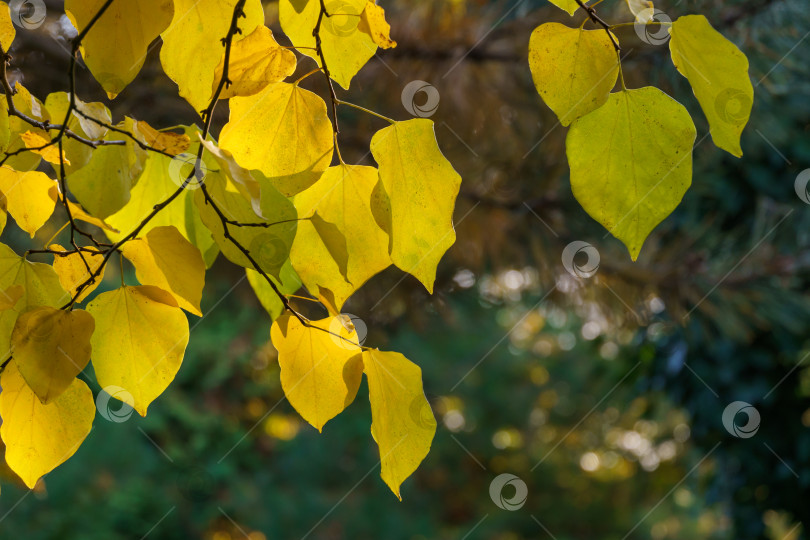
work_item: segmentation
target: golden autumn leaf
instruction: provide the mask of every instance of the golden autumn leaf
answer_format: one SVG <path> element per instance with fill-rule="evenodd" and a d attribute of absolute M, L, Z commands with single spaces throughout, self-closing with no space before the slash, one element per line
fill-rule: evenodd
<path fill-rule="evenodd" d="M 101 266 L 104 258 L 96 248 L 84 248 L 83 253 L 70 253 L 66 255 L 55 255 L 53 267 L 59 278 L 61 285 L 72 297 L 76 295 L 78 287 L 88 281 L 93 273 Z M 102 283 L 106 265 L 97 277 L 83 288 L 75 302 L 81 302 Z M 58 244 L 50 245 L 49 250 L 65 253 L 69 252 Z"/>
<path fill-rule="evenodd" d="M 365 7 L 362 12 L 358 26 L 359 30 L 369 35 L 377 46 L 384 49 L 393 48 L 398 44 L 390 38 L 390 26 L 385 18 L 385 11 L 372 0 L 368 0 Z"/>
<path fill-rule="evenodd" d="M 49 163 L 56 165 L 60 165 L 60 156 L 58 146 L 40 134 L 32 131 L 27 131 L 19 136 L 29 150 L 39 155 Z M 66 165 L 70 165 L 70 161 L 65 156 L 64 151 L 61 156 Z"/>
<path fill-rule="evenodd" d="M 48 192 L 56 183 L 45 174 L 37 171 L 21 172 L 12 169 L 5 165 L 0 168 L 0 191 L 4 195 L 8 213 L 13 217 L 19 226 L 33 238 L 38 230 L 45 224 L 54 212 L 55 203 Z"/>

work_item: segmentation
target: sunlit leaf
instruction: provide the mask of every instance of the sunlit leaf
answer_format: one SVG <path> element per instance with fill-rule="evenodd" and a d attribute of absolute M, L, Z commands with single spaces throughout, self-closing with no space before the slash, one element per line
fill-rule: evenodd
<path fill-rule="evenodd" d="M 198 316 L 202 316 L 200 304 L 205 277 L 205 265 L 199 250 L 185 239 L 174 226 L 163 226 L 152 229 L 143 237 L 128 241 L 121 248 L 124 255 L 132 263 L 136 270 L 136 276 L 141 284 L 156 286 L 172 294 L 180 307 Z"/>
<path fill-rule="evenodd" d="M 189 337 L 188 321 L 172 295 L 154 286 L 126 287 L 100 294 L 86 308 L 96 321 L 96 330 L 92 338 L 93 357 L 92 361 L 98 382 L 101 387 L 118 386 L 133 396 L 133 407 L 140 415 L 145 416 L 150 403 L 164 391 L 174 378 L 180 367 Z"/>
<path fill-rule="evenodd" d="M 378 172 L 374 167 L 340 165 L 328 169 L 314 185 L 296 196 L 294 202 L 301 217 L 311 217 L 317 214 L 317 220 L 300 221 L 291 254 L 293 265 L 309 291 L 338 313 L 345 301 L 369 279 L 390 265 L 391 261 L 388 251 L 388 236 L 377 223 L 372 213 L 371 202 L 372 193 L 378 181 Z M 338 230 L 343 242 L 343 257 L 335 255 L 340 249 L 330 245 L 328 229 L 318 225 L 322 222 L 330 224 Z"/>
<path fill-rule="evenodd" d="M 104 257 L 94 248 L 85 248 L 81 254 L 74 252 L 63 256 L 55 254 L 53 266 L 62 286 L 72 297 L 76 295 L 78 287 L 88 281 L 90 277 L 102 264 Z M 93 291 L 99 286 L 104 276 L 105 266 L 96 278 L 83 288 L 76 301 L 81 302 Z M 48 247 L 50 250 L 65 253 L 69 252 L 64 248 L 55 244 Z"/>
<path fill-rule="evenodd" d="M 294 73 L 297 63 L 295 55 L 292 51 L 280 46 L 273 37 L 272 31 L 264 25 L 260 25 L 248 36 L 232 45 L 228 74 L 232 84 L 225 86 L 220 95 L 221 100 L 239 96 L 250 96 L 258 93 L 271 83 L 279 82 Z M 224 57 L 215 72 L 212 92 L 216 90 L 224 70 Z"/>
<path fill-rule="evenodd" d="M 375 133 L 371 142 L 371 151 L 379 166 L 380 186 L 387 196 L 387 204 L 381 210 L 378 199 L 378 213 L 384 212 L 389 215 L 382 220 L 381 226 L 388 227 L 390 237 L 389 250 L 393 263 L 402 270 L 416 276 L 432 294 L 438 262 L 455 241 L 455 233 L 452 220 L 455 200 L 460 188 L 461 178 L 442 154 L 435 138 L 432 121 L 425 119 L 415 119 L 396 123 Z"/>
<path fill-rule="evenodd" d="M 330 164 L 333 151 L 333 133 L 325 102 L 318 96 L 293 84 L 274 83 L 255 96 L 230 99 L 230 121 L 223 127 L 220 140 L 220 147 L 229 151 L 240 165 L 248 170 L 259 169 L 280 192 L 287 196 L 296 194 L 313 184 Z"/>
<path fill-rule="evenodd" d="M 248 281 L 256 296 L 270 317 L 271 321 L 275 321 L 284 310 L 284 306 L 276 293 L 264 277 L 255 270 L 247 268 L 246 273 Z M 293 294 L 301 288 L 301 280 L 288 260 L 280 270 L 280 281 L 270 276 L 271 278 L 282 294 Z"/>
<path fill-rule="evenodd" d="M 75 379 L 66 390 L 49 404 L 43 404 L 25 382 L 15 363 L 11 361 L 0 377 L 0 416 L 3 420 L 0 431 L 5 447 L 5 461 L 14 472 L 20 476 L 28 487 L 33 489 L 39 478 L 63 463 L 74 454 L 90 431 L 96 410 L 92 393 L 83 381 Z"/>
<path fill-rule="evenodd" d="M 692 149 L 696 136 L 694 124 L 685 108 L 654 86 L 612 93 L 606 105 L 572 123 L 567 138 L 566 145 L 571 174 L 571 184 L 574 195 L 586 212 L 626 245 L 635 261 L 645 240 L 652 230 L 677 207 L 692 181 Z"/>
<path fill-rule="evenodd" d="M 546 23 L 535 29 L 531 35 L 529 47 L 529 64 L 537 90 L 545 102 L 555 113 L 564 127 L 574 120 L 604 105 L 611 90 L 615 85 L 619 71 L 618 57 L 609 37 L 603 30 L 584 30 L 580 28 L 570 28 L 558 23 Z"/>
<path fill-rule="evenodd" d="M 3 51 L 7 53 L 10 49 L 13 41 L 16 35 L 16 30 L 12 21 L 9 7 L 7 3 L 0 1 L 0 45 Z"/>
<path fill-rule="evenodd" d="M 369 35 L 377 46 L 384 49 L 393 48 L 398 44 L 390 38 L 390 26 L 385 18 L 385 11 L 372 0 L 368 0 L 365 7 L 362 12 L 358 26 L 359 30 Z"/>
<path fill-rule="evenodd" d="M 327 422 L 345 409 L 353 400 L 358 390 L 362 374 L 361 350 L 357 343 L 357 334 L 346 329 L 337 317 L 309 322 L 310 326 L 305 326 L 291 314 L 284 314 L 275 321 L 271 330 L 271 340 L 279 353 L 280 377 L 283 390 L 290 403 L 304 419 L 320 431 Z"/>
<path fill-rule="evenodd" d="M 749 61 L 742 51 L 713 28 L 703 15 L 688 15 L 678 19 L 672 24 L 670 46 L 672 61 L 680 73 L 687 78 L 709 122 L 712 138 L 716 145 L 737 157 L 741 157 L 740 136 L 749 119 L 753 104 L 753 87 L 748 74 Z"/>
<path fill-rule="evenodd" d="M 51 144 L 51 140 L 44 137 L 39 133 L 31 131 L 27 131 L 19 136 L 29 150 L 39 155 L 48 162 L 56 165 L 60 165 L 60 158 L 59 149 L 57 144 Z M 70 162 L 65 156 L 63 152 L 62 157 L 64 162 L 69 166 Z"/>
<path fill-rule="evenodd" d="M 221 40 L 225 38 L 231 24 L 234 8 L 238 0 L 174 0 L 174 17 L 169 27 L 161 35 L 163 42 L 160 54 L 161 63 L 165 72 L 179 87 L 179 92 L 192 106 L 198 112 L 206 108 L 211 98 L 216 69 L 224 55 L 225 50 Z M 244 9 L 246 17 L 239 20 L 239 27 L 241 34 L 234 35 L 233 42 L 237 42 L 252 33 L 264 20 L 264 14 L 260 0 L 247 0 Z"/>
<path fill-rule="evenodd" d="M 93 317 L 84 310 L 67 311 L 51 307 L 38 307 L 27 311 L 19 316 L 15 324 L 11 338 L 14 361 L 23 377 L 31 389 L 43 403 L 50 403 L 68 389 L 77 375 L 85 368 L 90 359 L 91 350 L 90 339 L 95 327 Z"/>
<path fill-rule="evenodd" d="M 56 183 L 45 174 L 37 171 L 21 172 L 11 169 L 7 166 L 1 166 L 0 171 L 0 191 L 5 197 L 8 212 L 22 229 L 26 231 L 33 238 L 36 233 L 48 220 L 53 213 L 56 204 L 48 192 Z"/>
<path fill-rule="evenodd" d="M 362 353 L 364 369 L 368 382 L 372 416 L 372 434 L 379 447 L 381 466 L 381 477 L 401 501 L 400 488 L 403 481 L 413 473 L 428 453 L 436 430 L 436 422 L 424 393 L 420 368 L 401 354 L 376 350 L 367 350 Z"/>
<path fill-rule="evenodd" d="M 177 133 L 170 131 L 158 131 L 144 121 L 139 120 L 135 122 L 135 127 L 143 137 L 145 144 L 157 150 L 163 151 L 172 155 L 179 155 L 186 151 L 190 145 L 190 137 L 184 133 Z"/>
<path fill-rule="evenodd" d="M 573 15 L 580 6 L 575 0 L 549 0 L 550 3 L 565 11 L 569 13 L 569 15 Z"/>

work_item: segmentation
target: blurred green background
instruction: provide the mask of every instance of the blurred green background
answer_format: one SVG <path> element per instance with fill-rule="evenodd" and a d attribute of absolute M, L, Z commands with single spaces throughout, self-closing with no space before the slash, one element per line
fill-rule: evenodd
<path fill-rule="evenodd" d="M 736 160 L 705 140 L 696 146 L 693 185 L 679 208 L 651 235 L 637 263 L 578 206 L 571 193 L 564 150 L 565 133 L 534 90 L 525 55 L 531 29 L 546 21 L 580 24 L 544 1 L 384 0 L 398 48 L 380 53 L 358 76 L 345 98 L 399 120 L 411 117 L 402 102 L 402 88 L 418 79 L 437 87 L 441 102 L 433 117 L 440 146 L 464 179 L 455 219 L 458 241 L 441 265 L 434 297 L 393 268 L 371 281 L 345 308 L 368 326 L 368 345 L 402 352 L 422 367 L 425 389 L 440 425 L 431 452 L 416 474 L 404 484 L 400 503 L 380 480 L 377 449 L 369 434 L 370 414 L 366 390 L 320 434 L 299 418 L 281 394 L 275 350 L 268 342 L 270 322 L 238 268 L 219 260 L 208 274 L 202 319 L 191 317 L 191 342 L 176 382 L 150 407 L 149 416 L 111 423 L 98 414 L 92 433 L 74 456 L 29 492 L 4 473 L 0 498 L 0 537 L 33 539 L 413 539 L 807 539 L 810 518 L 810 208 L 795 193 L 794 179 L 810 165 L 810 17 L 804 0 L 655 3 L 670 17 L 702 12 L 749 56 L 756 95 L 754 112 L 743 138 L 744 158 Z M 48 22 L 36 31 L 18 32 L 10 73 L 41 97 L 66 88 L 68 28 L 60 2 L 48 2 Z M 161 128 L 194 121 L 194 114 L 161 72 L 156 47 L 137 81 L 110 105 L 117 119 L 126 113 Z M 684 104 L 694 116 L 700 142 L 709 129 L 687 83 L 672 68 L 667 47 L 647 45 L 628 27 L 619 30 L 628 87 L 655 84 Z M 340 110 L 342 153 L 347 162 L 371 164 L 367 141 L 384 124 L 347 107 Z M 601 264 L 593 278 L 577 280 L 562 267 L 561 252 L 573 240 L 587 241 L 599 251 Z M 762 420 L 753 438 L 736 437 L 722 425 L 723 410 L 734 400 L 750 403 Z M 525 505 L 512 511 L 489 493 L 492 481 L 506 472 L 527 486 Z M 624 0 L 608 0 L 598 8 L 610 24 L 633 20 Z M 80 72 L 80 98 L 101 101 L 104 96 L 86 72 Z M 24 233 L 9 224 L 2 240 L 24 250 Z M 267 23 L 277 31 L 277 3 L 267 2 Z M 56 219 L 37 238 L 44 242 L 62 223 Z M 305 84 L 325 96 L 323 82 L 314 76 Z M 227 107 L 219 108 L 215 132 L 227 119 Z M 90 368 L 85 377 L 95 392 L 100 391 Z M 514 483 L 499 494 L 507 501 L 515 494 Z M 115 287 L 119 276 L 110 270 L 108 288 Z M 314 67 L 302 60 L 299 74 Z"/>

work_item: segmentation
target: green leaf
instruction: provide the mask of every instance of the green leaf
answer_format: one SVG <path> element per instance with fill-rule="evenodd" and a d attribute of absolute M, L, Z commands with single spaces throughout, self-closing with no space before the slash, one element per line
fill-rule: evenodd
<path fill-rule="evenodd" d="M 247 268 L 246 273 L 249 283 L 261 304 L 270 316 L 271 321 L 275 321 L 281 314 L 284 310 L 284 306 L 278 296 L 266 280 L 259 272 L 251 268 Z M 279 289 L 282 294 L 291 295 L 298 291 L 302 285 L 301 279 L 296 273 L 288 259 L 280 271 L 280 280 L 270 277 Z"/>
<path fill-rule="evenodd" d="M 380 188 L 386 195 L 379 194 L 374 198 L 375 214 L 380 225 L 389 229 L 389 250 L 393 263 L 402 270 L 416 276 L 432 294 L 437 266 L 443 255 L 456 240 L 452 220 L 455 201 L 460 188 L 461 178 L 442 154 L 438 146 L 433 129 L 433 122 L 426 119 L 414 119 L 394 124 L 377 132 L 371 140 L 371 151 L 379 166 Z"/>
<path fill-rule="evenodd" d="M 678 19 L 672 24 L 670 46 L 672 61 L 679 72 L 688 79 L 704 113 L 709 122 L 712 138 L 716 145 L 737 157 L 743 156 L 740 141 L 741 134 L 749 119 L 753 104 L 753 88 L 748 73 L 749 61 L 742 51 L 713 28 L 703 15 L 688 15 Z"/>
<path fill-rule="evenodd" d="M 558 23 L 547 23 L 536 28 L 530 37 L 529 52 L 529 64 L 537 90 L 545 102 L 555 113 L 564 127 L 574 120 L 604 105 L 611 90 L 615 85 L 619 71 L 618 57 L 610 39 L 604 31 L 568 27 Z"/>
<path fill-rule="evenodd" d="M 571 184 L 574 195 L 586 212 L 626 245 L 632 258 L 636 260 L 644 242 L 651 231 L 677 207 L 692 181 L 692 149 L 696 136 L 694 124 L 685 108 L 654 86 L 612 93 L 606 105 L 574 122 L 568 133 L 566 147 L 571 173 Z"/>
<path fill-rule="evenodd" d="M 413 473 L 428 453 L 436 430 L 436 422 L 424 393 L 420 368 L 400 353 L 375 350 L 367 350 L 362 353 L 364 371 L 367 376 L 372 415 L 371 432 L 379 447 L 381 466 L 381 477 L 401 501 L 400 486 L 405 479 Z"/>

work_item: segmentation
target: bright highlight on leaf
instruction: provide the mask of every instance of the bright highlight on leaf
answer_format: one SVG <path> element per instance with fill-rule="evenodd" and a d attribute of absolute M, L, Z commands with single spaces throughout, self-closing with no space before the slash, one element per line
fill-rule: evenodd
<path fill-rule="evenodd" d="M 123 388 L 134 397 L 133 407 L 141 416 L 145 416 L 150 403 L 160 395 L 173 380 L 180 367 L 189 337 L 188 321 L 172 295 L 156 287 L 150 286 L 126 287 L 98 295 L 87 307 L 87 311 L 93 316 L 96 322 L 96 330 L 92 338 L 93 357 L 92 361 L 98 382 L 101 387 L 114 386 Z"/>
<path fill-rule="evenodd" d="M 749 119 L 753 104 L 753 88 L 748 73 L 749 61 L 742 51 L 713 28 L 703 15 L 688 15 L 678 19 L 672 24 L 670 46 L 672 61 L 680 73 L 687 78 L 709 122 L 712 138 L 717 146 L 737 157 L 741 157 L 740 136 Z"/>
<path fill-rule="evenodd" d="M 91 350 L 90 339 L 95 327 L 93 317 L 84 310 L 67 311 L 50 307 L 37 307 L 25 312 L 17 319 L 11 338 L 14 360 L 21 374 L 30 388 L 44 404 L 51 403 L 63 393 L 73 382 L 75 378 L 86 366 L 90 360 Z"/>
<path fill-rule="evenodd" d="M 692 170 L 692 149 L 696 136 L 694 124 L 685 108 L 654 86 L 612 93 L 606 105 L 574 122 L 568 134 L 566 144 L 573 193 L 586 212 L 626 245 L 633 260 L 637 258 L 645 240 L 652 230 L 675 209 L 691 184 Z"/>
<path fill-rule="evenodd" d="M 186 99 L 197 113 L 206 108 L 211 98 L 216 69 L 224 55 L 225 50 L 221 40 L 228 32 L 237 0 L 174 0 L 174 17 L 169 26 L 161 35 L 163 42 L 160 54 L 161 63 L 166 74 L 178 85 L 180 96 Z M 234 44 L 252 33 L 264 20 L 264 14 L 260 0 L 247 0 L 244 9 L 246 17 L 239 20 L 239 27 L 242 33 L 233 37 Z"/>
<path fill-rule="evenodd" d="M 146 58 L 148 46 L 168 27 L 173 15 L 173 0 L 114 1 L 101 16 L 82 41 L 81 49 L 83 59 L 93 75 L 107 93 L 110 99 L 115 98 L 138 74 Z M 106 0 L 65 0 L 65 13 L 80 33 L 90 22 L 104 5 Z"/>
<path fill-rule="evenodd" d="M 349 89 L 351 80 L 376 52 L 377 46 L 372 36 L 359 28 L 361 16 L 368 4 L 368 0 L 342 0 L 338 2 L 328 2 L 327 11 L 331 8 L 333 12 L 322 18 L 319 34 L 324 57 L 332 79 L 345 89 Z M 315 50 L 316 40 L 313 34 L 320 15 L 321 5 L 319 1 L 299 0 L 279 0 L 279 18 L 282 29 L 301 53 L 312 58 L 320 67 L 320 60 Z"/>
<path fill-rule="evenodd" d="M 340 413 L 353 401 L 359 387 L 363 368 L 357 334 L 348 330 L 335 317 L 310 322 L 310 327 L 305 326 L 291 314 L 285 314 L 275 321 L 271 330 L 271 339 L 279 354 L 280 377 L 285 396 L 304 419 L 320 431 L 326 423 Z"/>
<path fill-rule="evenodd" d="M 371 209 L 371 197 L 379 178 L 376 168 L 342 164 L 335 167 L 330 167 L 313 186 L 295 197 L 295 204 L 300 216 L 308 217 L 317 214 L 319 220 L 300 221 L 290 257 L 294 266 L 307 288 L 335 313 L 339 313 L 345 301 L 367 281 L 390 265 L 392 260 L 388 253 L 388 236 L 377 223 Z M 343 242 L 343 258 L 334 256 L 340 250 L 330 244 L 329 228 L 322 226 L 321 221 L 330 224 L 338 231 Z"/>
<path fill-rule="evenodd" d="M 273 37 L 272 31 L 264 25 L 259 25 L 250 35 L 234 44 L 231 51 L 229 67 L 229 78 L 233 83 L 223 88 L 220 98 L 225 99 L 238 96 L 250 96 L 258 93 L 270 84 L 281 81 L 294 73 L 297 63 L 295 55 L 292 51 L 280 46 Z M 224 57 L 216 69 L 212 93 L 216 90 L 224 71 Z"/>
<path fill-rule="evenodd" d="M 435 138 L 432 120 L 416 119 L 396 123 L 377 132 L 371 140 L 371 151 L 379 166 L 380 183 L 377 187 L 385 193 L 377 196 L 375 212 L 377 220 L 390 236 L 389 249 L 393 263 L 402 270 L 416 276 L 432 294 L 437 266 L 443 255 L 456 240 L 452 221 L 453 211 L 462 179 L 442 154 Z"/>
<path fill-rule="evenodd" d="M 0 415 L 3 421 L 0 427 L 0 435 L 6 447 L 5 459 L 10 468 L 21 477 L 27 486 L 33 490 L 39 478 L 55 468 L 72 456 L 90 432 L 96 410 L 92 393 L 83 381 L 75 379 L 66 390 L 49 404 L 43 404 L 25 382 L 13 360 L 0 375 Z"/>
<path fill-rule="evenodd" d="M 276 82 L 255 96 L 230 99 L 230 121 L 223 127 L 220 139 L 220 147 L 230 152 L 241 166 L 248 170 L 259 169 L 283 195 L 291 196 L 302 191 L 314 183 L 330 164 L 333 152 L 333 128 L 328 116 L 325 102 L 318 96 L 293 84 Z"/>
<path fill-rule="evenodd" d="M 573 121 L 604 105 L 610 92 L 615 85 L 619 71 L 619 61 L 611 40 L 603 30 L 586 30 L 567 27 L 558 23 L 547 23 L 536 28 L 530 37 L 529 52 L 529 64 L 537 90 L 545 102 L 555 113 L 563 126 L 567 126 Z"/>
<path fill-rule="evenodd" d="M 199 250 L 187 241 L 174 226 L 163 226 L 151 230 L 143 237 L 128 242 L 122 246 L 123 255 L 135 266 L 137 279 L 144 285 L 152 285 L 160 288 L 172 295 L 180 307 L 198 316 L 202 316 L 200 305 L 205 278 L 205 265 Z"/>
<path fill-rule="evenodd" d="M 400 488 L 403 481 L 413 473 L 428 453 L 436 430 L 436 422 L 423 390 L 421 369 L 401 354 L 376 350 L 365 350 L 362 355 L 364 368 L 368 383 L 372 415 L 371 432 L 379 448 L 381 464 L 381 477 L 401 501 Z"/>

